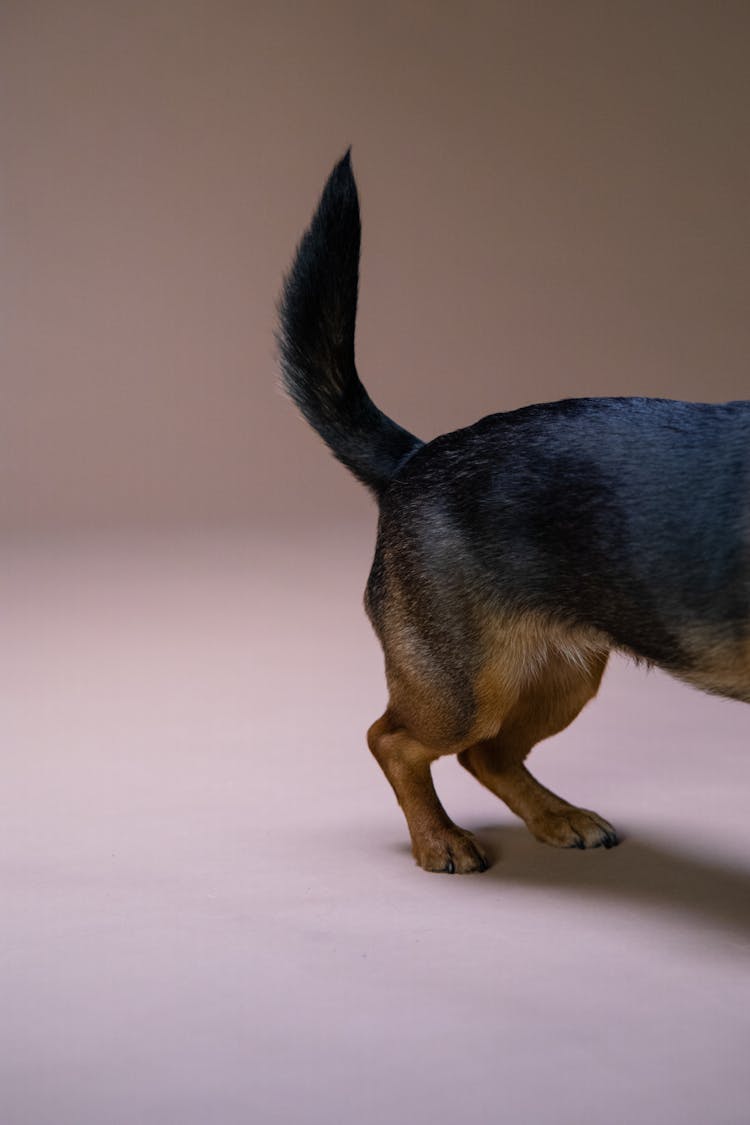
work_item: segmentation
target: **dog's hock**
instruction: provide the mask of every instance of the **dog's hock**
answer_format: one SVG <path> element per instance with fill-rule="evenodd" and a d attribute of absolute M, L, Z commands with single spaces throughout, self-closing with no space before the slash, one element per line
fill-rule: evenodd
<path fill-rule="evenodd" d="M 368 745 L 392 787 L 406 818 L 411 838 L 413 854 L 419 866 L 429 871 L 452 873 L 482 872 L 490 866 L 487 857 L 472 834 L 458 827 L 446 813 L 436 794 L 431 773 L 431 763 L 436 756 L 396 724 L 387 711 L 368 731 Z"/>

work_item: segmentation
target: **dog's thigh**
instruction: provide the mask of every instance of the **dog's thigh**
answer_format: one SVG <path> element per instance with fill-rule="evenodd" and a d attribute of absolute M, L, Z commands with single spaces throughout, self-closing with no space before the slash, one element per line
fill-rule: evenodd
<path fill-rule="evenodd" d="M 502 772 L 522 762 L 537 743 L 563 730 L 575 719 L 582 709 L 597 694 L 609 653 L 600 651 L 591 653 L 579 653 L 575 659 L 556 653 L 546 655 L 521 689 L 512 706 L 500 719 L 498 735 L 481 743 L 483 756 L 494 772 Z"/>

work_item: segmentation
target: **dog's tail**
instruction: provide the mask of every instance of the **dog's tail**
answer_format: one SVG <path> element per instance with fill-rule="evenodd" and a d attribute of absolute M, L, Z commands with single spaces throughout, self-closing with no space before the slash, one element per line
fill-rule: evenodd
<path fill-rule="evenodd" d="M 376 408 L 358 377 L 354 356 L 354 340 L 360 243 L 360 223 L 357 191 L 348 151 L 330 174 L 311 224 L 302 239 L 284 286 L 280 304 L 279 346 L 284 387 L 301 412 L 339 460 L 376 494 L 380 494 L 405 458 L 423 443 Z"/>

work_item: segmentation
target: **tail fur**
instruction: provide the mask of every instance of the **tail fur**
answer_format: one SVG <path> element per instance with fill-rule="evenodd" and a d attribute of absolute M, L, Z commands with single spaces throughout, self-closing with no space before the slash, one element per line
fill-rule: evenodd
<path fill-rule="evenodd" d="M 354 356 L 354 336 L 357 300 L 360 241 L 360 222 L 357 190 L 348 151 L 330 174 L 311 224 L 302 239 L 284 285 L 279 309 L 280 319 L 279 342 L 284 387 L 312 427 L 320 434 L 335 456 L 378 496 L 402 462 L 423 443 L 391 420 L 374 405 L 357 375 Z"/>

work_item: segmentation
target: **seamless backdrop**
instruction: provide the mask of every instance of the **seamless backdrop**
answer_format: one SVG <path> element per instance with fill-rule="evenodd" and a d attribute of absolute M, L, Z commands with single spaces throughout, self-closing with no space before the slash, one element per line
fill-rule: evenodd
<path fill-rule="evenodd" d="M 358 488 L 321 450 L 275 389 L 274 305 L 284 271 L 332 163 L 351 142 L 362 199 L 364 234 L 358 353 L 362 376 L 379 404 L 424 437 L 530 401 L 586 394 L 644 394 L 717 400 L 747 396 L 750 346 L 748 229 L 750 73 L 747 63 L 750 11 L 746 3 L 528 2 L 238 2 L 231 0 L 116 2 L 5 0 L 0 9 L 1 292 L 0 531 L 349 519 L 364 509 Z"/>
<path fill-rule="evenodd" d="M 746 2 L 423 0 L 0 0 L 0 997 L 0 1122 L 4 1125 L 384 1125 L 582 1125 L 747 1125 L 750 1090 L 750 846 L 747 706 L 707 696 L 613 657 L 599 697 L 569 729 L 535 749 L 530 766 L 546 786 L 610 819 L 624 839 L 614 851 L 544 848 L 452 759 L 435 763 L 437 790 L 454 820 L 477 834 L 496 862 L 484 876 L 427 875 L 412 863 L 402 813 L 366 746 L 365 731 L 386 705 L 381 653 L 360 605 L 374 538 L 372 503 L 278 393 L 273 328 L 281 279 L 333 163 L 351 143 L 365 222 L 357 361 L 374 400 L 422 438 L 528 402 L 583 394 L 643 394 L 718 400 L 748 396 L 750 6 Z"/>

